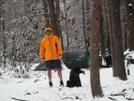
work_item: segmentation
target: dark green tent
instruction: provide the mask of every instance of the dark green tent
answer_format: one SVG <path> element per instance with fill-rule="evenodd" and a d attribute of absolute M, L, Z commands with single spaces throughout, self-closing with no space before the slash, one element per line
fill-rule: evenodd
<path fill-rule="evenodd" d="M 36 71 L 45 71 L 46 70 L 45 63 L 39 63 L 39 65 L 33 70 Z"/>
<path fill-rule="evenodd" d="M 69 50 L 67 51 L 63 51 L 63 61 L 66 66 L 70 69 L 75 68 L 73 67 L 87 68 L 89 67 L 89 52 L 85 50 Z"/>
<path fill-rule="evenodd" d="M 86 50 L 69 50 L 67 51 L 63 51 L 63 59 L 62 57 L 63 62 L 67 67 L 67 68 L 71 69 L 75 67 L 86 68 L 87 68 L 91 65 L 89 64 L 90 62 L 90 55 L 88 51 Z M 44 64 L 40 63 L 34 70 L 35 71 L 42 71 L 46 70 L 45 63 Z M 100 67 L 104 67 L 102 64 L 102 60 L 100 57 Z"/>
<path fill-rule="evenodd" d="M 70 69 L 75 68 L 73 67 L 87 68 L 89 67 L 89 53 L 85 50 L 71 50 L 67 51 L 63 51 L 63 58 L 62 58 L 65 65 Z M 41 62 L 34 70 L 35 71 L 42 71 L 46 70 L 45 63 L 42 64 Z"/>

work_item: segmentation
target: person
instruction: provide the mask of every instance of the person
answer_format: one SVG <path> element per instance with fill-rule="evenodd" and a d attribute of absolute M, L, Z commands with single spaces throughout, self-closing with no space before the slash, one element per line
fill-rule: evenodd
<path fill-rule="evenodd" d="M 44 63 L 45 61 L 45 65 L 47 69 L 47 73 L 49 81 L 49 86 L 51 87 L 53 86 L 52 79 L 52 75 L 51 70 L 54 69 L 57 71 L 59 79 L 60 79 L 60 86 L 64 86 L 62 78 L 61 65 L 61 61 L 60 61 L 62 58 L 62 48 L 58 37 L 53 34 L 52 28 L 46 28 L 44 31 L 44 35 L 45 37 L 41 40 L 40 45 L 40 49 L 39 56 L 40 54 L 41 63 Z"/>

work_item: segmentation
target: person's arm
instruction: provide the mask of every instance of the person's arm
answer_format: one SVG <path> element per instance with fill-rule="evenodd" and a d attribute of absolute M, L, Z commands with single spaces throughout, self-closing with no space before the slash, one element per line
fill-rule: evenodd
<path fill-rule="evenodd" d="M 58 37 L 57 38 L 57 47 L 58 51 L 59 59 L 62 59 L 62 49 L 61 44 Z"/>
<path fill-rule="evenodd" d="M 45 48 L 43 44 L 44 44 L 43 41 L 44 40 L 41 40 L 40 45 L 40 49 L 39 54 L 41 62 L 42 63 L 46 62 L 45 61 Z"/>

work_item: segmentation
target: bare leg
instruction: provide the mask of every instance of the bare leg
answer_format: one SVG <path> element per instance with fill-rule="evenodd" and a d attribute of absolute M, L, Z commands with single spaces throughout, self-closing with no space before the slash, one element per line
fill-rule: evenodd
<path fill-rule="evenodd" d="M 49 68 L 47 69 L 49 82 L 53 79 L 52 78 L 51 69 Z"/>
<path fill-rule="evenodd" d="M 56 68 L 56 70 L 58 74 L 60 81 L 60 86 L 64 86 L 64 84 L 62 78 L 61 68 Z"/>
<path fill-rule="evenodd" d="M 62 77 L 61 68 L 56 68 L 56 70 L 58 74 L 60 80 L 62 80 Z"/>

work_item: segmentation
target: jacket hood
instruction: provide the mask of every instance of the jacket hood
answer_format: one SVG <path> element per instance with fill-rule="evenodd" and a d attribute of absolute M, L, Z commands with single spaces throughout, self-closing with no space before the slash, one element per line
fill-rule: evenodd
<path fill-rule="evenodd" d="M 46 32 L 48 30 L 52 31 L 52 28 L 45 28 L 44 31 Z"/>
<path fill-rule="evenodd" d="M 52 31 L 52 29 L 53 28 L 45 28 L 44 31 L 45 32 L 48 30 Z M 53 32 L 51 32 L 51 34 L 49 35 L 53 35 Z M 46 33 L 45 36 L 47 36 Z"/>

